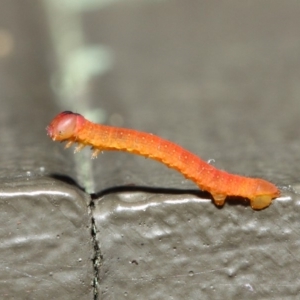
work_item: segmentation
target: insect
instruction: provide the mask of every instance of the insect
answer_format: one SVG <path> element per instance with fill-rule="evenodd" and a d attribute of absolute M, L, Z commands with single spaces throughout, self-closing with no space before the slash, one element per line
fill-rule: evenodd
<path fill-rule="evenodd" d="M 176 144 L 149 133 L 140 132 L 132 129 L 120 128 L 92 123 L 79 114 L 68 111 L 59 114 L 55 117 L 47 128 L 47 132 L 51 139 L 55 141 L 67 141 L 66 148 L 70 147 L 74 143 L 79 143 L 74 152 L 79 151 L 86 146 L 91 146 L 93 151 L 92 158 L 95 158 L 100 151 L 107 150 L 117 150 L 124 151 L 140 155 L 154 159 L 163 163 L 169 167 L 177 170 L 182 173 L 185 177 L 195 182 L 201 190 L 207 191 L 211 194 L 214 201 L 217 206 L 223 206 L 227 196 L 243 197 L 249 199 L 251 207 L 258 210 L 268 207 L 271 203 L 273 199 L 280 196 L 280 191 L 275 185 L 265 180 L 257 178 L 250 178 L 228 173 L 218 169 L 204 161 L 195 155 Z"/>

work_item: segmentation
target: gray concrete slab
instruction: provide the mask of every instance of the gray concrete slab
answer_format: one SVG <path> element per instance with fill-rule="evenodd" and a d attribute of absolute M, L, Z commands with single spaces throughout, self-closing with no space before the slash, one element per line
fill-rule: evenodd
<path fill-rule="evenodd" d="M 87 207 L 88 197 L 76 188 L 50 178 L 27 178 L 27 180 L 19 179 L 9 180 L 0 183 L 0 194 L 1 216 L 0 220 L 1 230 L 1 241 L 0 252 L 1 266 L 0 293 L 2 299 L 93 299 L 93 293 L 92 287 L 94 278 L 93 266 L 91 262 L 94 255 L 92 241 L 90 236 L 91 228 L 90 218 Z"/>
<path fill-rule="evenodd" d="M 30 1 L 5 1 L 0 3 L 0 141 L 1 148 L 0 157 L 0 236 L 0 260 L 1 264 L 0 299 L 94 299 L 93 287 L 95 274 L 93 260 L 95 254 L 92 236 L 92 225 L 89 205 L 90 197 L 80 189 L 68 175 L 75 173 L 73 155 L 61 151 L 59 145 L 55 146 L 46 136 L 46 128 L 51 110 L 55 113 L 55 105 L 53 101 L 47 64 L 47 43 L 50 42 L 47 32 L 46 20 L 43 16 L 43 9 L 38 3 Z"/>
<path fill-rule="evenodd" d="M 95 223 L 98 229 L 97 240 L 100 246 L 103 262 L 99 270 L 100 283 L 99 287 L 101 299 L 284 299 L 296 299 L 300 291 L 300 286 L 297 279 L 299 255 L 298 242 L 299 225 L 297 220 L 299 212 L 298 202 L 288 201 L 278 201 L 268 209 L 258 212 L 241 205 L 228 205 L 223 209 L 217 209 L 207 200 L 187 194 L 175 195 L 124 192 L 110 194 L 98 200 L 94 211 Z"/>

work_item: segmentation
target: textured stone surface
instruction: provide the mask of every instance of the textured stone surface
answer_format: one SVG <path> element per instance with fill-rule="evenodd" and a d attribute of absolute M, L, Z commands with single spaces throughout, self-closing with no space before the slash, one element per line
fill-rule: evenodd
<path fill-rule="evenodd" d="M 300 211 L 299 200 L 294 202 L 290 199 L 276 201 L 270 208 L 260 212 L 255 212 L 251 208 L 238 205 L 227 205 L 222 209 L 216 209 L 208 200 L 188 195 L 166 195 L 123 192 L 106 196 L 96 202 L 96 207 L 94 211 L 95 223 L 99 231 L 97 237 L 104 261 L 99 269 L 101 299 L 135 299 L 266 299 L 296 297 L 300 291 L 300 285 L 297 279 L 299 254 L 297 238 L 300 228 L 296 218 Z"/>
<path fill-rule="evenodd" d="M 39 179 L 35 178 L 25 180 L 15 180 L 11 182 L 0 182 L 0 204 L 1 208 L 0 227 L 0 259 L 1 263 L 0 288 L 1 299 L 92 299 L 93 267 L 91 259 L 94 254 L 90 236 L 91 226 L 87 205 L 88 197 L 77 189 L 50 178 Z"/>

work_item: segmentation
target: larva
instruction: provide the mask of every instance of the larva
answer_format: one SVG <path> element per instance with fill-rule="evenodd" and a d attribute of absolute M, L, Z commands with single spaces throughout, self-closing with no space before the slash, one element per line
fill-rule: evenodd
<path fill-rule="evenodd" d="M 195 155 L 176 144 L 152 134 L 141 132 L 131 129 L 112 127 L 93 123 L 85 119 L 82 115 L 68 111 L 59 114 L 55 117 L 47 128 L 47 132 L 51 139 L 55 141 L 67 141 L 67 147 L 74 143 L 79 143 L 74 152 L 80 151 L 84 146 L 91 146 L 93 150 L 92 158 L 96 157 L 99 151 L 108 150 L 116 150 L 125 151 L 154 159 L 163 163 L 169 167 L 177 170 L 182 173 L 185 177 L 195 182 L 201 190 L 208 191 L 212 196 L 216 205 L 220 206 L 224 205 L 226 196 L 232 196 L 249 198 L 251 207 L 258 210 L 268 207 L 274 198 L 280 196 L 280 192 L 275 185 L 265 180 L 257 178 L 250 178 L 228 173 L 217 169 L 213 166 L 207 163 Z"/>

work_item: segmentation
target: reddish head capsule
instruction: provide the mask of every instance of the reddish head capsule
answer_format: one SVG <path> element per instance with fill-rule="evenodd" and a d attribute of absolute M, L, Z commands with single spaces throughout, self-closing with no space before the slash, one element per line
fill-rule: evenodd
<path fill-rule="evenodd" d="M 52 121 L 48 127 L 46 129 L 48 134 L 52 140 L 57 141 L 63 141 L 68 139 L 72 139 L 76 138 L 76 134 L 78 129 L 82 126 L 85 121 L 84 117 L 79 114 L 68 111 L 64 111 L 56 116 Z"/>

